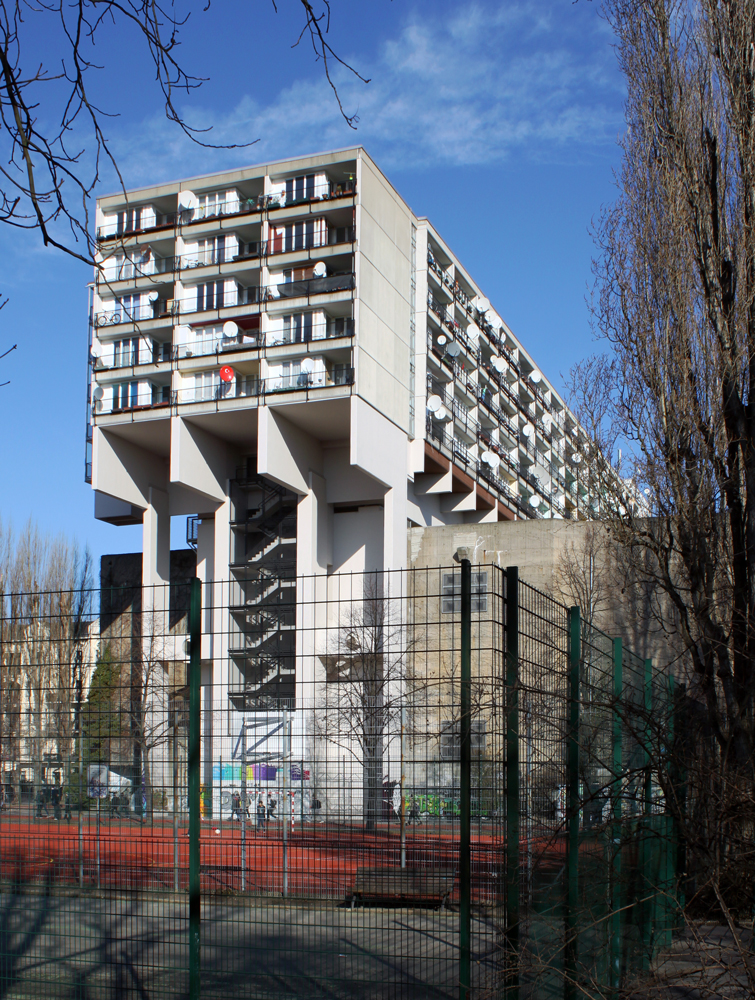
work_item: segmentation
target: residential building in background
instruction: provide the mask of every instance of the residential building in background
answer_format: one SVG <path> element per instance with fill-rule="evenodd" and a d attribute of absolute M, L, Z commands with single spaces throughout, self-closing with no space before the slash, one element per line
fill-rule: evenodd
<path fill-rule="evenodd" d="M 343 574 L 406 568 L 407 529 L 549 518 L 588 519 L 596 503 L 585 477 L 584 442 L 577 422 L 541 370 L 428 220 L 415 215 L 363 149 L 356 148 L 220 173 L 99 198 L 97 210 L 99 261 L 91 294 L 87 475 L 95 493 L 95 516 L 115 524 L 143 524 L 142 584 L 148 586 L 170 579 L 170 516 L 187 516 L 199 576 L 206 581 L 231 581 L 212 611 L 231 620 L 224 630 L 218 618 L 210 631 L 227 634 L 227 648 L 202 651 L 209 671 L 239 709 L 296 695 L 302 666 L 302 600 L 296 596 L 296 577 L 321 579 L 324 587 Z"/>

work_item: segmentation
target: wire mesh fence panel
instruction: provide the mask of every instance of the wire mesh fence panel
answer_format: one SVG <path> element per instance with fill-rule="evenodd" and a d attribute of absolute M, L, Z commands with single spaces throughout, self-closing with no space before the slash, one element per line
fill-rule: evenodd
<path fill-rule="evenodd" d="M 629 976 L 662 920 L 653 892 L 671 885 L 670 854 L 650 850 L 648 836 L 665 836 L 661 781 L 650 774 L 643 726 L 663 684 L 625 651 L 628 698 L 617 698 L 616 642 L 582 623 L 575 634 L 573 612 L 497 566 L 472 566 L 462 594 L 462 567 L 298 578 L 286 569 L 280 528 L 281 568 L 252 571 L 242 559 L 233 580 L 146 588 L 113 585 L 94 592 L 4 595 L 0 625 L 0 740 L 2 787 L 0 798 L 0 977 L 4 996 L 194 997 L 253 997 L 458 997 L 467 954 L 470 996 L 484 998 L 509 989 L 531 998 L 568 997 L 575 983 L 590 996 L 610 988 L 617 934 L 624 941 L 618 976 Z M 616 924 L 617 902 L 632 897 L 635 917 Z M 274 490 L 258 502 L 286 514 L 286 498 Z M 645 866 L 642 884 L 626 879 L 639 857 Z M 469 715 L 462 715 L 463 685 L 469 694 Z"/>

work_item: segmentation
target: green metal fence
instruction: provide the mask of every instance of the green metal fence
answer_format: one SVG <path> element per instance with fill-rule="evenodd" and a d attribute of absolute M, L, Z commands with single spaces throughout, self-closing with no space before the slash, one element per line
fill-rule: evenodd
<path fill-rule="evenodd" d="M 119 588 L 84 594 L 4 595 L 0 625 L 0 770 L 0 997 L 451 997 L 564 998 L 613 996 L 644 972 L 668 938 L 677 916 L 675 827 L 666 807 L 668 749 L 673 742 L 672 693 L 665 675 L 549 596 L 519 580 L 517 570 L 463 562 L 458 566 L 390 573 L 287 579 L 269 574 L 161 588 Z"/>

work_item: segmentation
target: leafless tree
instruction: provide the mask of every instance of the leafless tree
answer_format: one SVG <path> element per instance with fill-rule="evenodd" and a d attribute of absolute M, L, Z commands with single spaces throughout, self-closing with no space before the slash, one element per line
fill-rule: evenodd
<path fill-rule="evenodd" d="M 126 190 L 112 148 L 109 124 L 111 113 L 98 105 L 93 94 L 97 71 L 108 72 L 97 61 L 96 44 L 112 25 L 117 26 L 137 51 L 140 47 L 153 65 L 156 90 L 167 120 L 200 145 L 213 146 L 211 131 L 192 128 L 175 105 L 178 97 L 198 89 L 204 81 L 179 62 L 178 47 L 185 31 L 209 29 L 197 21 L 212 18 L 217 8 L 188 0 L 183 18 L 172 4 L 145 0 L 85 0 L 73 5 L 60 0 L 0 0 L 0 149 L 0 221 L 15 227 L 39 230 L 44 243 L 91 264 L 95 249 L 90 225 L 89 201 L 105 167 L 110 165 Z M 294 0 L 302 15 L 300 34 L 293 45 L 307 39 L 323 68 L 345 120 L 354 128 L 358 117 L 348 115 L 343 107 L 331 72 L 337 63 L 361 76 L 341 59 L 329 44 L 330 0 Z M 39 60 L 34 41 L 44 34 L 53 55 L 48 63 Z"/>
<path fill-rule="evenodd" d="M 326 677 L 323 712 L 316 715 L 316 735 L 344 751 L 363 771 L 363 815 L 366 830 L 372 830 L 382 815 L 384 756 L 387 741 L 398 732 L 401 705 L 407 682 L 407 666 L 411 643 L 406 625 L 402 599 L 384 591 L 391 577 L 378 572 L 363 575 L 364 593 L 360 598 L 346 604 L 330 652 L 321 657 L 325 667 Z"/>
<path fill-rule="evenodd" d="M 666 634 L 684 650 L 674 669 L 686 685 L 684 727 L 695 766 L 697 820 L 685 830 L 722 913 L 732 913 L 724 886 L 752 885 L 753 869 L 750 843 L 755 819 L 755 411 L 755 105 L 755 0 L 648 0 L 642 3 L 604 0 L 603 10 L 616 35 L 618 56 L 628 89 L 622 167 L 615 204 L 604 212 L 597 227 L 595 322 L 609 352 L 578 365 L 571 375 L 575 407 L 590 437 L 588 471 L 601 498 L 601 513 L 657 608 Z M 619 448 L 626 458 L 619 469 Z"/>

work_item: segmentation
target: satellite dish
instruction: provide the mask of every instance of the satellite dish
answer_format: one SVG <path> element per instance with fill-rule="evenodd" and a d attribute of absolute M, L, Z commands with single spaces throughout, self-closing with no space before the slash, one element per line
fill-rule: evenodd
<path fill-rule="evenodd" d="M 93 391 L 93 398 L 96 402 L 102 400 L 104 396 L 104 390 L 102 386 L 98 385 Z"/>
<path fill-rule="evenodd" d="M 437 414 L 441 408 L 443 404 L 442 398 L 438 394 L 433 394 L 428 397 L 426 406 L 428 411 L 433 414 Z"/>
<path fill-rule="evenodd" d="M 541 372 L 537 369 L 533 369 L 530 374 L 530 378 L 533 383 L 538 384 L 542 380 L 542 376 Z"/>
<path fill-rule="evenodd" d="M 197 209 L 199 205 L 199 201 L 195 193 L 189 190 L 184 190 L 179 193 L 178 198 L 178 208 L 182 211 L 192 211 Z"/>
<path fill-rule="evenodd" d="M 538 509 L 541 505 L 541 499 L 537 496 L 533 496 L 530 500 L 530 504 L 533 508 Z"/>
<path fill-rule="evenodd" d="M 495 452 L 488 450 L 481 455 L 482 461 L 493 469 L 497 469 L 500 465 L 500 458 Z"/>
<path fill-rule="evenodd" d="M 490 303 L 488 299 L 484 297 L 479 297 L 477 300 L 477 308 L 479 312 L 483 313 L 487 313 L 490 309 Z"/>
<path fill-rule="evenodd" d="M 230 366 L 226 365 L 220 368 L 219 375 L 221 381 L 225 383 L 230 383 L 234 381 L 235 375 L 234 369 Z"/>
<path fill-rule="evenodd" d="M 233 321 L 229 320 L 224 323 L 222 329 L 223 338 L 230 339 L 237 337 L 239 332 L 239 326 Z"/>
<path fill-rule="evenodd" d="M 327 269 L 326 264 L 322 261 L 318 261 L 313 268 L 313 273 L 315 277 L 321 278 L 327 276 Z"/>
<path fill-rule="evenodd" d="M 447 421 L 451 419 L 451 415 L 448 410 L 448 409 L 443 406 L 436 412 L 436 418 L 441 421 Z"/>
<path fill-rule="evenodd" d="M 572 460 L 573 464 L 577 465 L 581 463 L 582 459 L 582 455 L 580 453 L 576 453 L 572 456 Z"/>
<path fill-rule="evenodd" d="M 452 357 L 457 357 L 461 352 L 461 348 L 459 344 L 455 341 L 451 341 L 446 348 L 446 353 Z"/>
<path fill-rule="evenodd" d="M 448 338 L 443 334 L 439 334 L 436 339 L 436 343 L 440 346 L 444 346 L 448 341 Z"/>
<path fill-rule="evenodd" d="M 148 293 L 148 300 L 151 304 L 155 302 L 159 299 L 159 294 L 157 290 L 154 290 Z"/>
<path fill-rule="evenodd" d="M 310 374 L 314 371 L 315 367 L 315 363 L 313 359 L 309 357 L 302 359 L 301 366 L 301 371 Z"/>
<path fill-rule="evenodd" d="M 507 364 L 504 358 L 496 356 L 492 363 L 495 370 L 499 373 L 503 373 L 507 368 Z"/>
<path fill-rule="evenodd" d="M 526 438 L 530 438 L 533 432 L 530 424 L 525 424 L 521 431 L 522 435 Z"/>
<path fill-rule="evenodd" d="M 91 348 L 91 355 L 94 360 L 101 358 L 102 354 L 102 348 L 101 344 L 97 341 L 93 341 Z"/>

